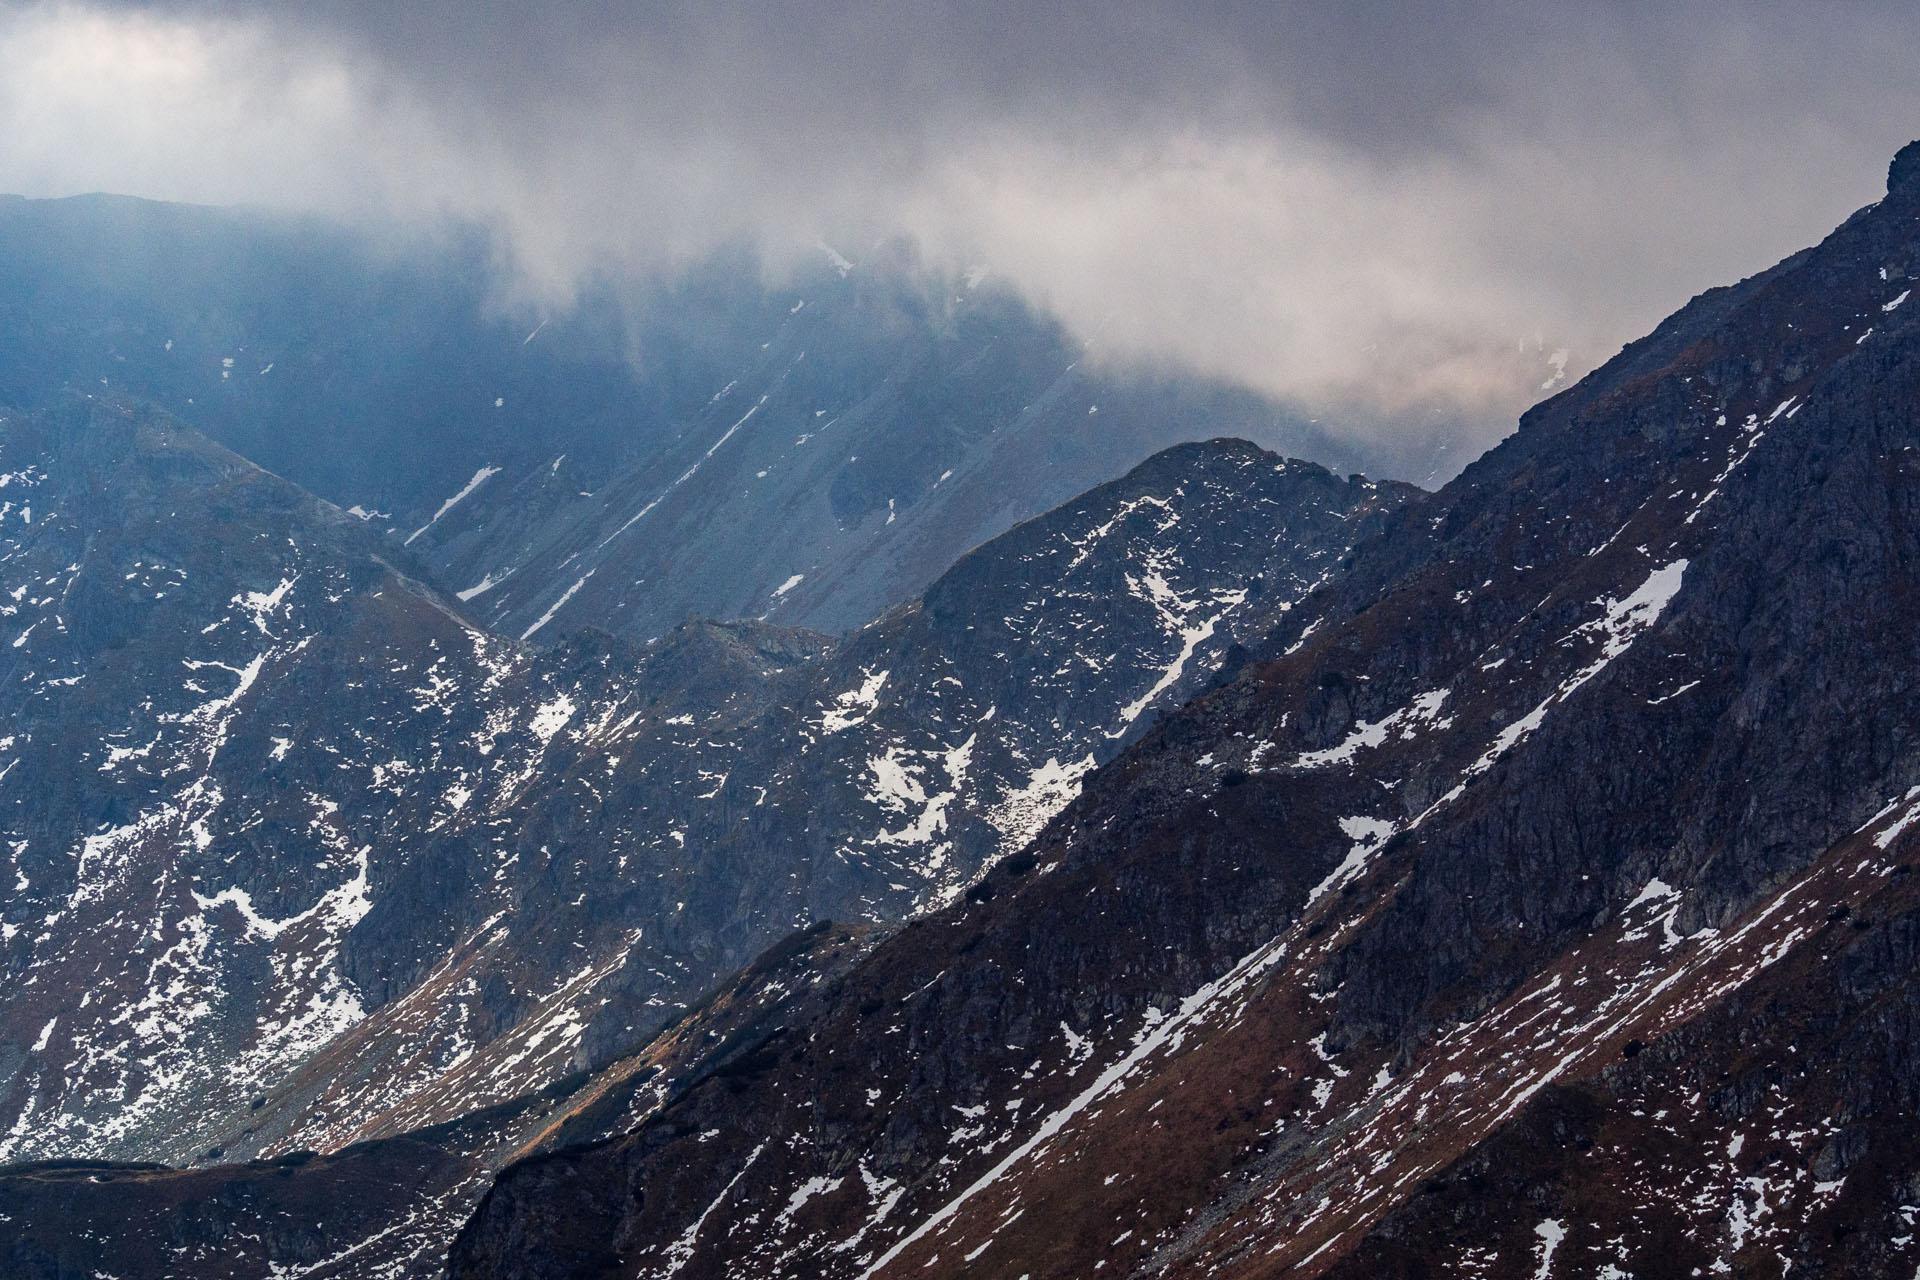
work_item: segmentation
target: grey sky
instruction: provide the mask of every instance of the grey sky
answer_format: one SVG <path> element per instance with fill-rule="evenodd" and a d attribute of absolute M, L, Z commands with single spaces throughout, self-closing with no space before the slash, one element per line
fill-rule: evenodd
<path fill-rule="evenodd" d="M 1484 443 L 1540 392 L 1557 349 L 1577 375 L 1700 289 L 1761 268 L 1879 195 L 1887 158 L 1920 130 L 1920 8 L 1909 4 L 1349 3 L 867 3 L 380 3 L 334 0 L 291 6 L 207 1 L 164 4 L 10 4 L 0 8 L 0 188 L 41 196 L 100 189 L 172 199 L 265 201 L 336 213 L 481 217 L 503 231 L 530 299 L 560 300 L 580 273 L 611 264 L 655 272 L 744 236 L 779 260 L 824 238 L 853 256 L 878 236 L 911 233 L 937 263 L 989 265 L 1113 355 L 1191 363 L 1339 415 L 1400 422 L 1458 414 Z"/>

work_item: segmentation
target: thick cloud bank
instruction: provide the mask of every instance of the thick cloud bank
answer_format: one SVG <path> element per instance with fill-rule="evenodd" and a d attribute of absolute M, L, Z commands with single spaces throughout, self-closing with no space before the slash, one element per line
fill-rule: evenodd
<path fill-rule="evenodd" d="M 1877 196 L 1888 156 L 1920 128 L 1920 15 L 1908 5 L 1484 4 L 1465 17 L 1410 3 L 896 3 L 381 3 L 335 0 L 294 7 L 207 2 L 147 5 L 37 3 L 0 8 L 0 188 L 37 196 L 101 190 L 200 202 L 258 201 L 352 216 L 478 218 L 498 228 L 529 296 L 557 301 L 587 272 L 671 270 L 727 241 L 753 241 L 775 260 L 826 240 L 854 258 L 879 237 L 911 234 L 936 263 L 981 264 L 1055 310 L 1106 355 L 1189 364 L 1384 430 L 1439 417 L 1467 423 L 1477 443 L 1499 434 L 1542 389 L 1591 366 L 1695 291 L 1766 265 Z"/>

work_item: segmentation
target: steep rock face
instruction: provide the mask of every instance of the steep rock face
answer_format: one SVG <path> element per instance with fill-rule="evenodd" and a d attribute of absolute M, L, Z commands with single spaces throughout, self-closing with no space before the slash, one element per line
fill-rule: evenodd
<path fill-rule="evenodd" d="M 1699 299 L 1590 378 L 1523 418 L 1520 432 L 1436 496 L 1404 507 L 1343 576 L 1284 617 L 1234 683 L 1189 705 L 1088 781 L 1076 803 L 972 898 L 886 942 L 789 1030 L 759 1076 L 709 1079 L 621 1141 L 533 1158 L 504 1172 L 453 1250 L 454 1276 L 634 1275 L 1181 1274 L 1423 1274 L 1436 1259 L 1487 1274 L 1551 1274 L 1553 1256 L 1629 1274 L 1677 1274 L 1676 1265 L 1836 1274 L 1914 1266 L 1899 1212 L 1916 1175 L 1905 918 L 1917 791 L 1914 568 L 1920 557 L 1920 342 L 1909 290 L 1920 265 L 1920 191 L 1896 174 L 1889 197 L 1773 271 Z M 1802 1030 L 1815 1045 L 1861 1054 L 1868 1066 L 1842 1084 L 1793 1069 Z M 1864 910 L 1865 931 L 1832 927 Z"/>
<path fill-rule="evenodd" d="M 1879 848 L 1880 832 L 1837 850 L 1831 871 L 1866 870 L 1851 877 L 1830 874 L 1783 905 L 1791 923 L 1747 961 L 1755 976 L 1691 1021 L 1666 1020 L 1621 1043 L 1610 1061 L 1597 1054 L 1579 1078 L 1545 1086 L 1487 1141 L 1441 1170 L 1377 1224 L 1330 1274 L 1358 1278 L 1457 1274 L 1532 1275 L 1551 1261 L 1550 1274 L 1688 1275 L 1729 1268 L 1736 1274 L 1904 1275 L 1916 1265 L 1913 1231 L 1920 1149 L 1914 1134 L 1917 953 L 1911 843 Z"/>

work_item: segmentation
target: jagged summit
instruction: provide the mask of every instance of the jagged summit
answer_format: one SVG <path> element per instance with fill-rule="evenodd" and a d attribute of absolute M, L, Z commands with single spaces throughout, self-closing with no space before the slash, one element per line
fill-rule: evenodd
<path fill-rule="evenodd" d="M 1920 139 L 1907 144 L 1898 151 L 1890 164 L 1888 176 L 1888 190 L 1890 194 L 1908 187 L 1920 179 Z"/>

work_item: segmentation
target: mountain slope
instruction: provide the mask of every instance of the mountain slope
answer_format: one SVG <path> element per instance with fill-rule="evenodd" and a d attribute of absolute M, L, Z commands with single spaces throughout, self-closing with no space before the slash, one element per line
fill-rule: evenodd
<path fill-rule="evenodd" d="M 988 877 L 985 891 L 885 943 L 765 1050 L 760 1073 L 709 1078 L 623 1140 L 539 1156 L 505 1171 L 455 1247 L 454 1276 L 637 1275 L 1211 1274 L 1553 1274 L 1558 1265 L 1650 1276 L 1725 1269 L 1842 1275 L 1914 1266 L 1902 1216 L 1916 1175 L 1908 893 L 1917 756 L 1913 566 L 1920 561 L 1920 346 L 1908 284 L 1920 261 L 1920 145 L 1895 161 L 1888 198 L 1766 274 L 1702 297 L 1581 384 L 1527 414 L 1518 434 L 1357 551 L 1353 568 L 1293 612 L 1234 683 L 1189 705 L 1103 770 L 1021 860 Z M 1862 1051 L 1846 1083 L 1790 1069 L 1799 1027 L 1821 1045 Z M 1639 1098 L 1685 1104 L 1646 1120 Z M 1864 907 L 1865 931 L 1833 926 Z"/>
<path fill-rule="evenodd" d="M 363 524 L 154 413 L 74 401 L 59 410 L 1 420 L 0 555 L 15 662 L 0 785 L 15 892 L 7 898 L 0 1160 L 150 1160 L 208 1165 L 391 1139 L 397 1143 L 313 1166 L 311 1177 L 402 1188 L 388 1211 L 361 1202 L 319 1237 L 260 1235 L 311 1263 L 353 1244 L 353 1265 L 435 1258 L 495 1166 L 577 1096 L 620 1076 L 620 1062 L 730 971 L 814 918 L 890 921 L 953 898 L 1072 798 L 1082 774 L 1210 679 L 1235 642 L 1261 634 L 1412 491 L 1329 474 L 1233 440 L 1181 447 L 972 553 L 926 596 L 843 641 L 754 623 L 692 623 L 650 648 L 592 631 L 539 655 L 483 632 L 385 558 L 393 549 Z M 241 1164 L 230 1176 L 24 1172 L 13 1193 L 73 1197 L 75 1180 L 157 1200 L 156 1222 L 260 1178 L 310 1176 Z"/>
<path fill-rule="evenodd" d="M 328 1147 L 447 1121 L 622 1053 L 778 938 L 819 918 L 892 923 L 954 897 L 1073 798 L 1085 771 L 1208 678 L 1229 645 L 1299 599 L 1404 492 L 1279 459 L 1238 441 L 1171 449 L 1120 479 L 977 550 L 925 597 L 826 650 L 762 626 L 694 623 L 650 650 L 567 648 L 565 670 L 631 666 L 624 692 L 572 718 L 551 738 L 538 787 L 494 793 L 477 788 L 468 822 L 511 833 L 499 914 L 449 952 L 423 981 L 328 1048 L 220 1145 L 236 1152 Z M 474 993 L 485 993 L 489 1033 L 469 1031 Z"/>
<path fill-rule="evenodd" d="M 0 1265 L 20 1280 L 76 1274 L 178 1275 L 188 1268 L 196 1278 L 299 1275 L 310 1279 L 442 1275 L 446 1244 L 498 1168 L 516 1155 L 614 1135 L 671 1100 L 686 1080 L 745 1061 L 808 988 L 843 970 L 871 946 L 873 932 L 823 925 L 789 938 L 702 1002 L 701 1007 L 636 1054 L 453 1122 L 324 1154 L 297 1150 L 273 1159 L 181 1170 L 155 1165 L 54 1161 L 0 1168 Z"/>
<path fill-rule="evenodd" d="M 824 259 L 779 283 L 745 253 L 693 263 L 676 283 L 592 282 L 571 305 L 543 315 L 500 303 L 509 286 L 484 235 L 455 227 L 434 238 L 368 235 L 263 213 L 86 197 L 59 201 L 0 200 L 0 326 L 14 337 L 0 353 L 0 402 L 25 411 L 76 391 L 156 403 L 248 458 L 350 511 L 418 555 L 418 570 L 504 635 L 546 643 L 591 624 L 640 641 L 662 636 L 689 617 L 757 617 L 838 634 L 915 597 L 965 551 L 1181 441 L 1231 433 L 1342 468 L 1381 474 L 1384 460 L 1251 393 L 1193 376 L 1130 376 L 1099 366 L 1077 340 L 985 275 L 950 281 L 898 246 L 879 246 L 858 265 Z"/>
<path fill-rule="evenodd" d="M 187 1159 L 205 1144 L 208 1130 L 420 973 L 480 919 L 494 873 L 483 848 L 451 824 L 482 779 L 524 787 L 581 687 L 550 680 L 510 645 L 487 636 L 391 564 L 361 523 L 165 419 L 130 409 L 76 402 L 52 412 L 0 420 L 0 576 L 8 634 L 0 787 L 9 889 L 0 921 L 8 979 L 0 998 L 7 1049 L 0 1058 L 0 1158 L 45 1154 Z"/>
<path fill-rule="evenodd" d="M 1188 379 L 1124 376 L 1099 367 L 1061 330 L 994 285 L 943 285 L 909 262 L 881 255 L 846 274 L 803 282 L 794 310 L 686 422 L 673 444 L 605 474 L 558 456 L 489 478 L 424 531 L 415 544 L 490 626 L 515 636 L 543 638 L 591 623 L 642 639 L 663 634 L 687 616 L 752 617 L 835 632 L 857 627 L 921 592 L 964 551 L 1069 499 L 1177 440 L 1233 433 L 1331 461 L 1346 451 L 1248 395 Z"/>

